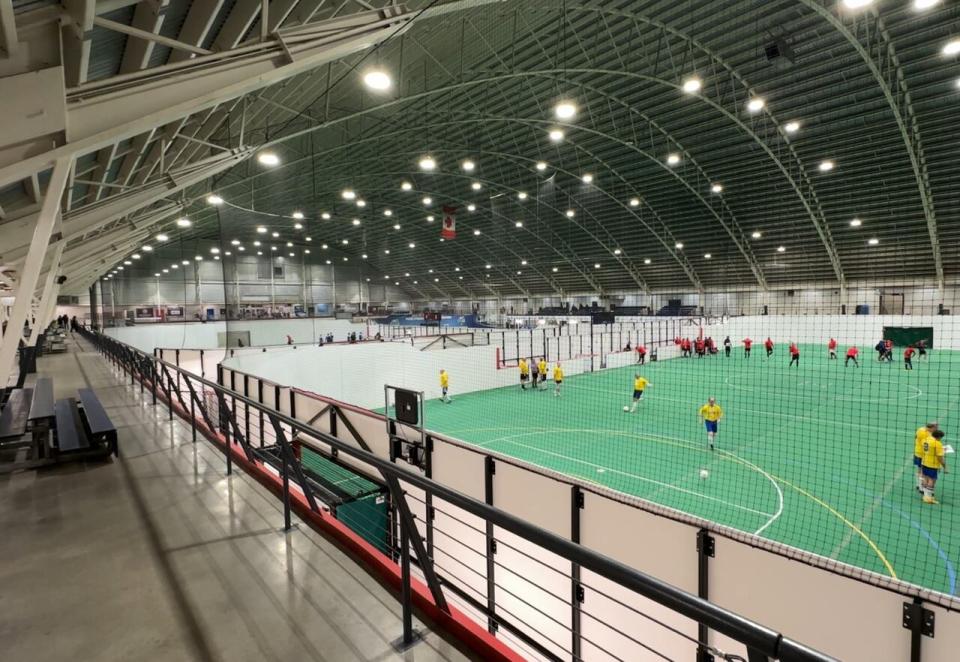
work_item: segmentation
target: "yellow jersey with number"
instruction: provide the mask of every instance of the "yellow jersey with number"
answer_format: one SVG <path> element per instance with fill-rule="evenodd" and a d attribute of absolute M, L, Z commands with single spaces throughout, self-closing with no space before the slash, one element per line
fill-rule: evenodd
<path fill-rule="evenodd" d="M 538 369 L 541 375 L 546 376 L 548 371 L 548 367 L 546 361 L 542 360 L 538 362 Z"/>
<path fill-rule="evenodd" d="M 564 374 L 562 369 L 559 365 L 554 367 L 553 372 L 553 377 L 554 381 L 558 381 L 558 382 L 563 380 Z"/>
<path fill-rule="evenodd" d="M 525 360 L 519 360 L 519 366 L 520 374 L 525 375 L 529 374 L 529 366 Z"/>
<path fill-rule="evenodd" d="M 932 434 L 922 442 L 922 453 L 921 460 L 924 467 L 935 469 L 940 469 L 942 465 L 941 460 L 944 454 L 944 448 L 942 442 L 932 437 Z"/>
<path fill-rule="evenodd" d="M 643 391 L 649 383 L 648 380 L 642 377 L 640 377 L 635 379 L 634 386 L 634 391 Z"/>
<path fill-rule="evenodd" d="M 706 421 L 717 422 L 722 416 L 722 408 L 718 405 L 713 405 L 705 404 L 700 409 L 700 414 Z"/>
<path fill-rule="evenodd" d="M 440 386 L 443 388 L 447 388 L 449 384 L 449 380 L 448 373 L 443 370 L 440 374 Z"/>
<path fill-rule="evenodd" d="M 924 440 L 932 435 L 925 425 L 917 429 L 915 437 L 915 457 L 922 457 L 923 453 L 923 449 L 922 445 Z"/>

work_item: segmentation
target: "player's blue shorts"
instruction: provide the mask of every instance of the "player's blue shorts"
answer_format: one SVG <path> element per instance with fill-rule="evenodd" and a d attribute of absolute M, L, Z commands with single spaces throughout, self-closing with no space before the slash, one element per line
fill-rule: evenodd
<path fill-rule="evenodd" d="M 634 390 L 633 395 L 633 399 L 637 400 L 641 398 L 643 394 L 643 390 Z"/>
<path fill-rule="evenodd" d="M 712 421 L 706 420 L 705 424 L 707 432 L 717 433 L 718 429 L 718 421 Z"/>
<path fill-rule="evenodd" d="M 931 467 L 921 466 L 922 476 L 936 480 L 938 476 L 938 469 L 930 468 Z"/>
<path fill-rule="evenodd" d="M 921 465 L 921 458 L 918 456 L 914 456 L 914 458 L 913 462 L 915 466 L 920 467 Z"/>

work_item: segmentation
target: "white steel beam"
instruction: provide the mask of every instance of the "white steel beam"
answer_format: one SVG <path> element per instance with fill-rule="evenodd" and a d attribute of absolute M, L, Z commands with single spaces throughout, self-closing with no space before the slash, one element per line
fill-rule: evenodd
<path fill-rule="evenodd" d="M 132 23 L 132 27 L 147 33 L 158 35 L 163 24 L 169 0 L 143 0 L 137 4 Z M 157 39 L 146 39 L 132 38 L 127 40 L 120 69 L 121 74 L 134 72 L 146 68 L 152 55 Z"/>
<path fill-rule="evenodd" d="M 11 57 L 16 54 L 19 44 L 17 33 L 17 29 L 12 4 L 12 0 L 0 0 L 0 56 Z"/>
<path fill-rule="evenodd" d="M 41 328 L 45 330 L 52 307 L 52 300 L 55 300 L 59 286 L 56 282 L 60 260 L 63 252 L 63 244 L 59 243 L 53 250 L 50 260 L 50 266 L 47 273 L 35 320 L 28 343 L 29 347 L 35 347 Z"/>
<path fill-rule="evenodd" d="M 213 45 L 213 51 L 225 51 L 235 48 L 246 34 L 260 13 L 261 7 L 261 0 L 237 0 L 218 33 Z"/>
<path fill-rule="evenodd" d="M 19 344 L 20 332 L 29 311 L 32 295 L 35 290 L 50 237 L 60 215 L 60 203 L 73 162 L 73 156 L 57 159 L 30 243 L 26 261 L 19 272 L 18 285 L 8 330 L 0 342 L 0 387 L 6 387 L 12 371 L 13 362 Z"/>
<path fill-rule="evenodd" d="M 109 198 L 102 202 L 66 215 L 62 227 L 62 239 L 67 241 L 83 236 L 131 213 L 160 201 L 168 196 L 235 166 L 251 156 L 253 151 L 248 149 L 215 156 L 168 173 L 168 176 L 140 189 L 134 189 Z M 30 234 L 39 221 L 39 217 L 35 215 L 10 224 L 10 232 L 3 233 L 0 254 L 6 264 L 15 264 L 26 257 Z"/>
<path fill-rule="evenodd" d="M 350 54 L 366 50 L 391 36 L 416 15 L 400 8 L 388 7 L 352 18 L 353 23 L 342 19 L 281 31 L 282 43 L 278 40 L 196 58 L 190 61 L 114 77 L 105 82 L 94 82 L 69 92 L 67 109 L 67 143 L 58 147 L 0 168 L 0 188 L 47 167 L 56 159 L 68 154 L 81 155 L 149 131 L 259 89 L 264 88 Z"/>
<path fill-rule="evenodd" d="M 191 4 L 178 37 L 178 41 L 199 46 L 206 38 L 212 26 L 213 22 L 221 8 L 224 0 L 194 0 Z M 168 63 L 175 63 L 190 59 L 193 55 L 185 51 L 172 51 L 168 59 Z"/>
<path fill-rule="evenodd" d="M 130 36 L 141 39 L 158 43 L 169 47 L 172 49 L 186 51 L 193 54 L 200 55 L 206 55 L 211 53 L 212 51 L 141 29 L 97 16 L 93 20 L 94 25 Z"/>
<path fill-rule="evenodd" d="M 96 4 L 94 0 L 63 0 L 62 4 L 69 19 L 61 28 L 62 52 L 62 61 L 67 88 L 81 85 L 87 81 L 88 70 L 91 46 L 91 38 Z"/>

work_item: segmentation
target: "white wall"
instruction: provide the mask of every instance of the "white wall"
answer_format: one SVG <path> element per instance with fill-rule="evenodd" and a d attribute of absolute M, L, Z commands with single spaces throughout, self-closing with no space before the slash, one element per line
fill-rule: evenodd
<path fill-rule="evenodd" d="M 519 384 L 519 373 L 516 367 L 497 369 L 497 346 L 479 346 L 421 351 L 420 347 L 404 342 L 383 342 L 319 347 L 305 346 L 292 350 L 239 356 L 223 361 L 225 367 L 261 377 L 284 386 L 292 386 L 367 408 L 383 407 L 383 388 L 385 384 L 424 392 L 427 398 L 440 397 L 439 372 L 443 368 L 450 374 L 450 395 Z M 565 376 L 575 375 L 592 369 L 590 356 L 561 361 Z M 602 358 L 608 368 L 631 364 L 636 360 L 633 352 L 605 354 Z M 675 351 L 672 346 L 658 349 L 661 360 L 671 357 Z M 592 364 L 598 369 L 601 364 L 601 357 L 596 355 Z"/>
<path fill-rule="evenodd" d="M 129 327 L 111 327 L 104 330 L 106 334 L 146 352 L 152 352 L 154 348 L 182 348 L 201 349 L 218 347 L 218 335 L 230 331 L 250 331 L 251 345 L 277 345 L 286 343 L 286 334 L 291 335 L 296 343 L 313 343 L 330 331 L 336 341 L 344 341 L 349 333 L 356 332 L 367 335 L 367 326 L 353 321 L 328 318 L 306 319 L 253 320 L 222 322 L 197 323 L 193 322 L 164 324 L 152 323 Z"/>

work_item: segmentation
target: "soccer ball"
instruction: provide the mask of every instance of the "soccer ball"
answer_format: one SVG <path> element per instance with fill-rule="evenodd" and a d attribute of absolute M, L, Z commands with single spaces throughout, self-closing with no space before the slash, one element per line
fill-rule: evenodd
<path fill-rule="evenodd" d="M 709 471 L 705 469 L 701 469 L 699 473 L 700 479 L 703 480 L 707 479 L 709 476 Z"/>
<path fill-rule="evenodd" d="M 624 412 L 629 412 L 629 408 L 628 406 L 624 406 L 623 409 Z"/>

